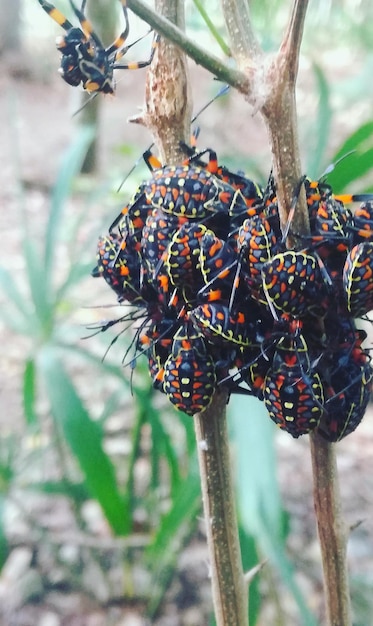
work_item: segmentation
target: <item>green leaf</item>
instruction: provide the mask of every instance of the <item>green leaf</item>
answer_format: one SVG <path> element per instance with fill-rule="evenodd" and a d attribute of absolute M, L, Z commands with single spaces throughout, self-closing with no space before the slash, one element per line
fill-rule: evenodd
<path fill-rule="evenodd" d="M 330 91 L 326 77 L 320 66 L 314 63 L 313 70 L 315 75 L 319 98 L 318 109 L 315 123 L 313 126 L 313 137 L 315 138 L 312 142 L 313 147 L 307 156 L 307 167 L 306 171 L 313 177 L 318 178 L 322 172 L 320 172 L 320 165 L 323 161 L 329 138 L 332 116 L 332 112 L 329 99 L 330 95 Z"/>
<path fill-rule="evenodd" d="M 88 147 L 92 140 L 95 132 L 93 127 L 87 126 L 81 130 L 67 151 L 63 159 L 59 172 L 57 181 L 52 194 L 51 208 L 48 221 L 45 238 L 44 264 L 46 275 L 46 289 L 50 289 L 51 275 L 53 262 L 59 231 L 61 227 L 64 206 L 70 194 L 73 180 L 80 170 L 81 165 L 85 157 Z"/>
<path fill-rule="evenodd" d="M 274 442 L 275 427 L 269 418 L 264 405 L 255 398 L 233 396 L 229 406 L 229 413 L 232 425 L 234 445 L 236 451 L 237 489 L 239 516 L 245 532 L 254 537 L 260 549 L 277 569 L 296 601 L 304 626 L 316 626 L 316 621 L 309 610 L 294 578 L 293 567 L 287 557 L 284 539 L 284 525 L 285 517 L 281 502 L 277 478 Z"/>
<path fill-rule="evenodd" d="M 48 481 L 40 482 L 34 481 L 29 485 L 27 487 L 28 491 L 36 491 L 50 495 L 62 495 L 72 499 L 77 505 L 80 505 L 89 499 L 90 499 L 91 495 L 87 489 L 86 485 L 83 483 L 72 483 L 66 480 L 62 480 L 60 481 Z"/>
<path fill-rule="evenodd" d="M 335 193 L 339 193 L 346 189 L 353 182 L 361 178 L 373 169 L 373 121 L 369 121 L 358 128 L 355 132 L 351 134 L 332 157 L 332 162 L 337 164 L 333 170 L 327 177 L 328 183 L 332 186 Z M 338 163 L 336 162 L 340 159 L 343 159 Z"/>
<path fill-rule="evenodd" d="M 0 572 L 6 560 L 9 553 L 9 547 L 6 535 L 5 526 L 5 519 L 4 521 L 5 513 L 6 499 L 4 495 L 0 494 Z"/>
<path fill-rule="evenodd" d="M 42 329 L 44 335 L 48 336 L 51 329 L 51 321 L 53 313 L 53 309 L 51 303 L 51 293 L 47 291 L 46 277 L 45 268 L 40 254 L 30 237 L 26 237 L 23 243 L 23 249 L 29 286 L 33 304 L 35 308 L 36 316 L 38 320 L 38 328 L 34 330 Z"/>
<path fill-rule="evenodd" d="M 239 529 L 239 536 L 243 566 L 244 572 L 248 572 L 260 562 L 260 557 L 256 545 L 254 536 L 246 532 L 240 524 Z M 256 575 L 250 582 L 249 589 L 249 622 L 250 626 L 255 626 L 259 616 L 262 601 L 259 582 L 260 582 L 260 576 Z"/>
<path fill-rule="evenodd" d="M 36 376 L 35 363 L 33 359 L 26 359 L 23 379 L 23 406 L 25 419 L 28 426 L 36 426 L 38 421 L 35 409 L 35 400 L 36 392 L 35 394 Z"/>
<path fill-rule="evenodd" d="M 263 523 L 263 514 L 271 526 L 273 535 L 278 541 L 282 541 L 282 507 L 276 475 L 276 458 L 274 446 L 274 435 L 275 429 L 272 422 L 268 417 L 266 409 L 257 399 L 245 396 L 233 396 L 229 405 L 229 414 L 231 421 L 234 445 L 237 452 L 237 476 L 238 502 L 245 528 L 256 535 L 260 534 Z"/>
<path fill-rule="evenodd" d="M 115 534 L 125 534 L 128 530 L 124 505 L 124 500 L 119 493 L 116 481 L 114 469 L 110 459 L 103 449 L 103 433 L 98 424 L 92 420 L 83 405 L 63 367 L 56 355 L 54 350 L 46 348 L 41 354 L 40 360 L 42 373 L 44 378 L 53 416 L 62 431 L 66 441 L 77 460 L 84 475 L 87 487 L 93 496 L 100 504 Z"/>
<path fill-rule="evenodd" d="M 160 480 L 159 473 L 161 466 L 161 461 L 163 455 L 170 471 L 171 479 L 171 491 L 173 492 L 180 481 L 180 475 L 177 455 L 175 449 L 175 447 L 169 434 L 162 423 L 160 412 L 153 410 L 151 417 L 148 412 L 148 418 L 149 424 L 152 430 L 152 446 L 151 453 L 152 475 L 152 488 L 155 489 L 159 486 Z M 139 401 L 142 401 L 140 396 Z"/>
<path fill-rule="evenodd" d="M 211 19 L 209 14 L 206 10 L 201 0 L 193 0 L 195 5 L 206 25 L 208 29 L 218 44 L 223 52 L 226 56 L 230 57 L 232 56 L 229 47 L 220 34 L 218 30 Z"/>
<path fill-rule="evenodd" d="M 0 267 L 0 287 L 9 300 L 13 304 L 19 315 L 23 317 L 27 320 L 33 317 L 33 313 L 28 303 L 24 297 L 18 289 L 13 275 L 4 267 Z"/>
<path fill-rule="evenodd" d="M 201 498 L 200 483 L 195 457 L 191 461 L 191 468 L 189 473 L 179 485 L 173 497 L 171 508 L 163 518 L 156 534 L 153 540 L 146 550 L 145 557 L 152 574 L 153 586 L 150 603 L 147 608 L 148 615 L 152 617 L 155 613 L 169 586 L 170 581 L 173 575 L 180 549 L 190 537 L 196 526 L 201 505 Z"/>
<path fill-rule="evenodd" d="M 92 262 L 83 264 L 73 264 L 70 268 L 70 270 L 65 280 L 62 285 L 56 290 L 55 300 L 58 304 L 65 296 L 69 289 L 70 289 L 83 279 L 88 277 L 94 265 L 94 259 Z"/>

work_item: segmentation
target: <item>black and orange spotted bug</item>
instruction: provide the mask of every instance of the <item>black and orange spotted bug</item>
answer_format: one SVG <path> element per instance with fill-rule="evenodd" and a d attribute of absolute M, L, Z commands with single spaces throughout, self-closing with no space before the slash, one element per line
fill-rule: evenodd
<path fill-rule="evenodd" d="M 304 185 L 309 213 L 311 236 L 301 238 L 311 241 L 313 245 L 322 246 L 322 244 L 332 244 L 335 250 L 344 251 L 351 245 L 352 237 L 352 231 L 356 230 L 354 226 L 352 212 L 343 205 L 358 202 L 368 202 L 373 199 L 373 194 L 334 194 L 331 186 L 327 184 L 323 178 L 317 181 L 310 179 L 304 175 L 299 182 L 295 196 L 298 195 L 302 184 Z M 291 234 L 297 236 L 296 232 Z"/>
<path fill-rule="evenodd" d="M 326 440 L 334 442 L 340 440 L 355 430 L 363 418 L 372 391 L 373 373 L 369 353 L 361 347 L 366 337 L 366 332 L 356 329 L 354 320 L 346 318 L 333 319 L 332 326 L 332 340 L 324 355 L 325 362 L 322 369 L 322 373 L 326 395 L 325 410 L 318 431 Z M 326 318 L 325 332 L 331 331 L 328 327 L 332 323 Z"/>
<path fill-rule="evenodd" d="M 312 368 L 309 356 L 307 344 L 301 331 L 302 327 L 301 322 L 292 320 L 289 324 L 289 332 L 278 341 L 270 369 L 266 375 L 263 387 L 263 398 L 270 417 L 281 429 L 285 430 L 295 438 L 308 433 L 317 428 L 324 410 L 324 390 L 319 374 Z"/>
<path fill-rule="evenodd" d="M 237 262 L 237 256 L 228 243 L 217 237 L 213 231 L 207 230 L 200 242 L 200 268 L 205 284 L 200 290 L 198 295 L 202 300 L 206 300 L 212 302 L 217 300 L 221 301 L 229 299 L 234 285 Z M 236 288 L 238 290 L 240 278 L 238 276 Z"/>
<path fill-rule="evenodd" d="M 134 306 L 146 309 L 150 306 L 158 303 L 158 295 L 156 291 L 147 279 L 146 271 L 141 262 L 141 258 L 138 244 L 133 236 L 127 232 L 126 236 L 120 237 L 114 233 L 99 238 L 97 249 L 97 265 L 92 271 L 92 276 L 97 277 L 102 276 L 109 285 L 117 294 L 119 302 L 128 301 Z"/>
<path fill-rule="evenodd" d="M 157 209 L 153 209 L 152 213 L 147 217 L 144 228 L 142 229 L 141 248 L 143 261 L 151 279 L 156 281 L 157 276 L 163 265 L 167 255 L 167 250 L 171 240 L 174 235 L 183 224 L 187 222 L 186 218 L 179 216 L 167 216 Z"/>
<path fill-rule="evenodd" d="M 243 220 L 257 213 L 256 206 L 262 204 L 263 198 L 263 192 L 260 186 L 240 172 L 234 173 L 225 166 L 219 164 L 216 152 L 210 148 L 204 149 L 198 152 L 194 146 L 189 146 L 183 143 L 182 146 L 189 156 L 188 163 L 192 163 L 196 164 L 230 185 L 235 189 L 241 192 L 247 206 L 247 210 L 243 211 L 241 206 L 234 207 L 231 212 L 232 221 L 231 228 L 238 227 Z M 208 160 L 206 164 L 201 158 L 204 154 L 208 154 Z"/>
<path fill-rule="evenodd" d="M 246 219 L 239 231 L 238 240 L 238 251 L 240 257 L 245 264 L 245 268 L 250 278 L 259 283 L 261 282 L 261 270 L 264 264 L 270 260 L 279 250 L 280 243 L 278 235 L 273 228 L 269 220 L 260 216 Z"/>
<path fill-rule="evenodd" d="M 164 265 L 172 285 L 180 287 L 183 286 L 193 290 L 196 294 L 202 285 L 203 281 L 200 266 L 200 242 L 208 229 L 202 224 L 191 223 L 186 223 L 177 230 L 172 237 L 166 252 Z"/>
<path fill-rule="evenodd" d="M 255 339 L 255 322 L 249 319 L 246 313 L 238 310 L 230 311 L 229 307 L 219 303 L 206 303 L 198 306 L 189 312 L 189 317 L 195 325 L 207 340 L 217 343 L 226 342 L 244 347 L 251 345 Z"/>
<path fill-rule="evenodd" d="M 346 260 L 343 270 L 343 283 L 348 311 L 354 317 L 361 317 L 373 309 L 373 242 L 367 241 L 354 246 L 348 254 Z"/>
<path fill-rule="evenodd" d="M 119 303 L 126 300 L 134 305 L 142 307 L 147 305 L 143 295 L 149 296 L 149 294 L 144 293 L 141 284 L 141 264 L 139 255 L 136 249 L 132 248 L 130 242 L 109 235 L 99 238 L 97 252 L 97 265 L 92 272 L 92 276 L 97 277 L 101 275 L 117 295 Z"/>
<path fill-rule="evenodd" d="M 153 208 L 147 204 L 143 191 L 144 185 L 140 185 L 129 203 L 123 207 L 121 211 L 109 227 L 109 233 L 111 233 L 116 227 L 120 235 L 121 233 L 129 231 L 136 237 L 137 241 L 141 240 L 142 231 L 145 225 L 146 219 L 152 213 Z"/>
<path fill-rule="evenodd" d="M 149 327 L 142 333 L 138 336 L 138 350 L 146 355 L 148 359 L 149 370 L 152 380 L 154 388 L 163 391 L 164 367 L 166 361 L 171 351 L 176 323 L 180 324 L 180 322 L 176 322 L 174 318 L 163 317 L 159 320 L 152 321 Z"/>
<path fill-rule="evenodd" d="M 273 307 L 279 312 L 297 317 L 301 317 L 308 313 L 319 315 L 323 314 L 328 303 L 328 290 L 323 278 L 319 263 L 316 257 L 303 251 L 288 250 L 277 254 L 270 260 L 263 264 L 261 272 L 264 292 L 271 307 Z"/>
<path fill-rule="evenodd" d="M 368 240 L 371 241 L 373 238 L 373 202 L 365 202 L 359 207 L 355 210 L 353 217 L 353 225 L 351 226 L 353 242 L 353 246 Z"/>
<path fill-rule="evenodd" d="M 314 218 L 310 223 L 311 229 L 311 233 L 310 237 L 302 237 L 303 240 L 309 241 L 312 247 L 317 247 L 319 255 L 323 259 L 327 259 L 331 252 L 346 252 L 350 245 L 351 239 L 352 214 L 350 210 L 344 206 L 342 202 L 332 197 L 320 202 Z"/>
<path fill-rule="evenodd" d="M 363 363 L 357 363 L 352 352 L 347 356 L 342 351 L 343 365 L 339 363 L 342 359 L 337 352 L 335 358 L 337 365 L 331 377 L 331 385 L 326 388 L 326 395 L 325 410 L 318 431 L 323 437 L 332 442 L 339 441 L 355 430 L 362 420 L 370 398 L 372 390 L 373 370 L 365 352 L 361 351 Z"/>
<path fill-rule="evenodd" d="M 304 175 L 299 182 L 304 185 L 308 207 L 310 220 L 314 219 L 319 208 L 321 202 L 327 202 L 331 199 L 343 204 L 348 204 L 356 202 L 365 202 L 373 199 L 372 194 L 334 194 L 331 186 L 326 181 L 324 176 L 318 180 L 314 180 Z"/>
<path fill-rule="evenodd" d="M 163 389 L 171 402 L 180 410 L 192 416 L 197 413 L 203 411 L 210 405 L 217 382 L 215 364 L 213 358 L 209 353 L 203 337 L 200 332 L 192 328 L 186 323 L 178 329 L 174 337 L 171 353 L 167 359 L 164 366 Z"/>
<path fill-rule="evenodd" d="M 95 32 L 91 23 L 84 15 L 86 0 L 82 4 L 81 9 L 77 8 L 74 2 L 70 0 L 71 7 L 80 24 L 80 28 L 74 27 L 70 22 L 56 7 L 45 0 L 38 0 L 39 4 L 50 17 L 66 31 L 66 35 L 57 39 L 57 48 L 62 54 L 60 72 L 63 79 L 72 86 L 77 86 L 81 84 L 88 93 L 96 94 L 100 92 L 106 94 L 113 94 L 115 86 L 113 73 L 115 69 L 137 69 L 145 67 L 151 63 L 155 48 L 155 42 L 150 57 L 147 61 L 131 62 L 125 64 L 119 62 L 133 44 L 127 45 L 126 41 L 129 33 L 129 24 L 126 4 L 126 0 L 120 0 L 122 7 L 125 23 L 125 27 L 123 31 L 109 47 L 105 48 Z"/>
<path fill-rule="evenodd" d="M 234 211 L 245 210 L 246 204 L 241 193 L 203 168 L 190 164 L 178 166 L 167 166 L 153 172 L 153 176 L 145 185 L 144 192 L 148 203 L 168 214 L 187 218 L 191 220 L 203 220 L 214 214 L 221 213 L 227 215 Z"/>
<path fill-rule="evenodd" d="M 230 373 L 223 378 L 219 379 L 218 386 L 227 386 L 231 393 L 242 393 L 254 396 L 263 401 L 264 384 L 266 375 L 271 365 L 271 361 L 273 354 L 274 348 L 273 344 L 264 351 L 261 346 L 253 346 L 242 348 L 236 353 L 234 362 L 232 362 L 229 369 Z M 233 368 L 237 371 L 231 372 Z"/>

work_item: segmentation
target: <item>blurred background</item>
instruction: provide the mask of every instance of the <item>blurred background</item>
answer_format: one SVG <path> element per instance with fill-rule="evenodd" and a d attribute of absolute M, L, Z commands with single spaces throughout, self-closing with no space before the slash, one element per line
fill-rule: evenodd
<path fill-rule="evenodd" d="M 1 206 L 0 327 L 1 338 L 0 525 L 0 624 L 16 626 L 176 626 L 213 625 L 208 567 L 192 419 L 174 410 L 162 394 L 152 390 L 144 356 L 132 363 L 134 330 L 119 324 L 103 333 L 94 331 L 102 322 L 120 318 L 121 311 L 105 282 L 89 276 L 95 264 L 96 243 L 148 173 L 140 157 L 153 140 L 145 128 L 127 121 L 142 109 L 145 71 L 116 71 L 116 96 L 98 97 L 76 114 L 87 98 L 78 88 L 70 88 L 58 75 L 59 59 L 54 37 L 63 33 L 35 0 L 0 0 L 0 202 Z M 315 625 L 323 622 L 322 578 L 313 509 L 311 472 L 307 436 L 297 441 L 274 428 L 259 401 L 233 397 L 228 408 L 244 565 L 246 569 L 268 560 L 250 587 L 250 625 Z M 304 172 L 318 179 L 330 164 L 352 151 L 327 177 L 335 191 L 373 191 L 373 4 L 367 0 L 311 0 L 306 22 L 298 82 L 298 118 Z M 347 524 L 352 527 L 349 550 L 354 626 L 373 626 L 373 415 L 370 407 L 360 428 L 337 446 L 343 504 Z M 198 146 L 215 148 L 221 162 L 265 184 L 272 166 L 264 126 L 240 95 L 232 91 L 215 99 L 196 121 L 201 130 Z M 256 0 L 251 3 L 254 28 L 265 51 L 277 50 L 291 5 L 283 0 Z M 88 14 L 107 46 L 124 27 L 117 0 L 88 1 Z M 195 2 L 186 1 L 187 33 L 222 59 L 227 51 L 209 30 Z M 221 86 L 206 71 L 189 62 L 195 114 L 219 93 Z M 227 43 L 218 1 L 203 2 L 219 36 Z M 144 60 L 149 56 L 152 34 L 130 49 L 124 60 Z M 150 29 L 130 13 L 130 43 Z M 68 1 L 59 0 L 57 7 L 76 23 Z"/>

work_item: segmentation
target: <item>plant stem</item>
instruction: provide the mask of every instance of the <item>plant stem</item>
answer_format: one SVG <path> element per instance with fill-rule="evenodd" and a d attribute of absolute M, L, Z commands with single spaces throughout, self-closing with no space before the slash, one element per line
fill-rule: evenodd
<path fill-rule="evenodd" d="M 190 123 L 192 106 L 187 65 L 184 52 L 166 39 L 162 38 L 158 43 L 154 58 L 146 78 L 145 112 L 136 120 L 146 125 L 151 132 L 160 154 L 161 161 L 168 164 L 179 163 L 184 157 L 180 143 L 189 141 L 190 133 Z M 168 20 L 173 20 L 180 28 L 184 28 L 184 16 L 181 3 L 177 0 L 156 0 L 155 6 L 158 17 L 166 16 Z"/>
<path fill-rule="evenodd" d="M 310 440 L 314 487 L 314 502 L 322 557 L 328 626 L 351 626 L 351 612 L 346 554 L 347 544 L 347 529 L 343 520 L 337 471 L 335 451 L 335 444 L 329 443 L 315 433 L 310 436 Z"/>
<path fill-rule="evenodd" d="M 226 420 L 226 411 L 227 393 L 215 393 L 212 403 L 203 413 L 194 416 L 195 426 L 207 536 L 210 560 L 213 599 L 217 626 L 248 626 L 248 596 L 242 566 L 236 516 Z"/>
<path fill-rule="evenodd" d="M 290 209 L 294 196 L 294 191 L 302 175 L 298 135 L 295 92 L 299 55 L 303 29 L 308 0 L 295 0 L 288 27 L 277 55 L 267 69 L 265 78 L 267 87 L 265 99 L 261 111 L 267 126 L 273 159 L 273 172 L 275 180 L 280 217 L 282 225 L 286 224 Z M 299 198 L 296 212 L 292 222 L 292 229 L 297 233 L 307 235 L 309 231 L 309 223 L 308 212 L 304 190 L 302 189 Z"/>
<path fill-rule="evenodd" d="M 232 49 L 234 57 L 237 62 L 238 66 L 248 71 L 249 67 L 254 65 L 253 60 L 264 55 L 255 37 L 250 18 L 249 8 L 247 0 L 222 0 L 222 7 L 227 28 L 230 36 Z"/>
<path fill-rule="evenodd" d="M 145 4 L 140 0 L 127 0 L 128 7 L 137 15 L 145 21 L 158 32 L 186 52 L 188 56 L 213 74 L 220 80 L 228 84 L 241 90 L 245 90 L 249 89 L 249 83 L 244 73 L 234 69 L 230 66 L 224 63 L 212 54 L 207 52 L 193 40 L 186 36 L 184 32 L 163 16 L 153 11 Z"/>

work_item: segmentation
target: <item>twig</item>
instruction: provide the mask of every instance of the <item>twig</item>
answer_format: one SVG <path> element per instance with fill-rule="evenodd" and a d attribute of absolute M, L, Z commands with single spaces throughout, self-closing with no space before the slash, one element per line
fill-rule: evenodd
<path fill-rule="evenodd" d="M 185 55 L 182 51 L 167 40 L 161 39 L 158 44 L 151 67 L 147 73 L 146 84 L 145 110 L 139 120 L 151 130 L 156 144 L 159 150 L 162 162 L 169 164 L 181 162 L 183 155 L 179 142 L 188 142 L 190 135 L 190 120 L 192 107 L 188 73 Z M 177 0 L 156 0 L 157 17 L 164 19 L 163 15 L 167 15 L 167 23 L 171 24 L 170 18 L 183 28 L 184 20 L 183 14 L 180 9 L 181 5 Z"/>
<path fill-rule="evenodd" d="M 213 599 L 217 626 L 248 626 L 248 596 L 242 566 L 234 498 L 225 410 L 227 399 L 227 393 L 216 393 L 210 406 L 202 413 L 195 416 L 195 428 L 197 441 L 206 528 L 210 559 Z"/>
<path fill-rule="evenodd" d="M 289 74 L 289 80 L 295 84 L 297 76 L 298 69 L 300 48 L 301 44 L 305 18 L 308 4 L 308 0 L 295 0 L 292 11 L 287 30 L 283 39 L 280 50 L 285 56 Z"/>
<path fill-rule="evenodd" d="M 237 62 L 240 68 L 247 71 L 250 65 L 254 65 L 253 59 L 263 55 L 262 51 L 255 37 L 250 18 L 249 8 L 247 0 L 222 0 L 222 7 L 224 14 L 226 24 L 231 40 L 232 51 Z"/>
<path fill-rule="evenodd" d="M 346 554 L 347 540 L 347 529 L 344 523 L 342 514 L 335 453 L 335 444 L 331 444 L 322 439 L 318 434 L 312 434 L 310 439 L 314 486 L 314 500 L 324 573 L 324 587 L 326 603 L 328 626 L 351 626 L 351 612 Z"/>
<path fill-rule="evenodd" d="M 152 28 L 182 49 L 191 58 L 198 64 L 202 66 L 213 74 L 220 80 L 244 92 L 250 89 L 249 81 L 243 72 L 241 72 L 224 63 L 212 54 L 207 52 L 190 38 L 186 36 L 184 32 L 162 16 L 153 11 L 140 0 L 127 0 L 128 7 L 137 15 L 148 23 Z"/>
<path fill-rule="evenodd" d="M 288 27 L 278 53 L 266 71 L 266 98 L 261 110 L 265 120 L 268 130 L 273 159 L 273 172 L 275 180 L 280 217 L 282 225 L 286 224 L 296 186 L 302 174 L 299 148 L 295 93 L 295 86 L 298 63 L 299 52 L 308 0 L 295 0 Z M 292 229 L 296 232 L 305 235 L 309 233 L 309 219 L 304 190 L 302 189 L 299 199 L 297 210 L 292 223 Z"/>

